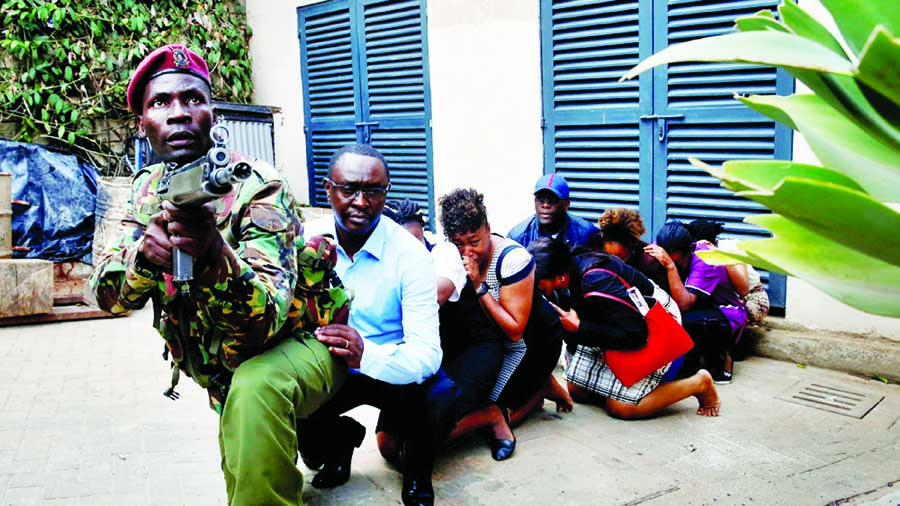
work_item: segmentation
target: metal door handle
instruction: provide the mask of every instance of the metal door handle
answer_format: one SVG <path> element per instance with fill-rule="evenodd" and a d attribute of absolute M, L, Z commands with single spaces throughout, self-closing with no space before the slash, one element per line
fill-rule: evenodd
<path fill-rule="evenodd" d="M 640 115 L 641 120 L 657 120 L 657 137 L 660 142 L 666 141 L 668 127 L 668 120 L 675 120 L 684 119 L 684 114 L 654 114 L 650 115 Z"/>

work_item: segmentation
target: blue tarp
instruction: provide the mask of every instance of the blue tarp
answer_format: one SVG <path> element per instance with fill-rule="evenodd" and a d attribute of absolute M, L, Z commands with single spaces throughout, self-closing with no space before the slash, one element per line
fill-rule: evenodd
<path fill-rule="evenodd" d="M 12 173 L 12 199 L 28 202 L 27 206 L 13 205 L 12 233 L 13 245 L 31 248 L 26 252 L 14 252 L 14 258 L 38 258 L 59 262 L 78 260 L 91 252 L 94 228 L 94 216 L 98 174 L 93 166 L 79 162 L 74 155 L 54 151 L 43 146 L 0 139 L 0 172 Z"/>

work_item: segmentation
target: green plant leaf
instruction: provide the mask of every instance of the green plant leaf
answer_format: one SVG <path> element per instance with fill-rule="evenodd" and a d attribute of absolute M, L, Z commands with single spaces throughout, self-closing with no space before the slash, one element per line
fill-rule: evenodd
<path fill-rule="evenodd" d="M 826 182 L 786 177 L 773 191 L 757 192 L 741 192 L 742 196 L 761 203 L 773 211 L 821 236 L 885 262 L 900 267 L 900 244 L 897 233 L 900 229 L 900 212 L 860 192 Z"/>
<path fill-rule="evenodd" d="M 778 8 L 780 16 L 784 23 L 788 27 L 795 33 L 800 36 L 817 42 L 843 57 L 849 58 L 844 49 L 831 32 L 812 16 L 792 1 L 785 1 Z"/>
<path fill-rule="evenodd" d="M 900 69 L 897 64 L 900 60 L 900 39 L 894 38 L 881 27 L 878 27 L 869 39 L 860 56 L 858 67 L 858 78 L 879 93 L 894 103 L 895 107 L 900 104 Z"/>
<path fill-rule="evenodd" d="M 855 180 L 876 200 L 900 203 L 900 151 L 881 142 L 826 104 L 816 95 L 793 95 L 788 97 L 770 96 L 754 96 L 741 98 L 742 102 L 757 111 L 778 121 L 783 121 L 801 133 L 822 165 L 842 173 Z"/>
<path fill-rule="evenodd" d="M 795 162 L 779 160 L 743 160 L 727 161 L 720 167 L 713 167 L 693 157 L 688 157 L 689 162 L 696 167 L 705 170 L 725 183 L 728 188 L 734 191 L 771 191 L 787 177 L 811 180 L 838 185 L 854 191 L 864 192 L 863 188 L 854 180 L 846 175 L 828 168 Z"/>
<path fill-rule="evenodd" d="M 855 54 L 859 55 L 876 26 L 882 25 L 890 32 L 896 35 L 900 33 L 900 17 L 898 13 L 896 0 L 820 0 L 821 4 L 830 12 L 840 31 L 848 45 Z"/>
<path fill-rule="evenodd" d="M 764 10 L 756 13 L 750 16 L 738 17 L 735 21 L 735 25 L 738 30 L 743 32 L 756 31 L 762 31 L 769 30 L 789 33 L 790 31 L 787 26 L 775 19 L 771 11 Z"/>
<path fill-rule="evenodd" d="M 749 254 L 766 260 L 764 266 L 778 266 L 780 271 L 802 279 L 842 302 L 869 313 L 900 318 L 900 268 L 886 263 L 832 241 L 778 215 L 769 214 L 752 216 L 745 221 L 763 226 L 773 232 L 774 238 L 739 242 L 738 246 Z"/>
<path fill-rule="evenodd" d="M 750 32 L 739 32 L 693 40 L 685 43 L 670 46 L 644 60 L 627 72 L 619 81 L 630 79 L 642 72 L 659 65 L 680 62 L 696 61 L 717 62 L 736 62 L 793 67 L 838 74 L 852 75 L 854 69 L 851 62 L 818 43 L 792 34 L 774 31 L 752 31 Z"/>

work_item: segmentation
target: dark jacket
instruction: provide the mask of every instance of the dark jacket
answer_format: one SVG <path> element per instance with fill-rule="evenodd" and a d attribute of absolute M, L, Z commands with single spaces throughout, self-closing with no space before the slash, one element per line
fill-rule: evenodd
<path fill-rule="evenodd" d="M 570 248 L 585 245 L 592 237 L 598 233 L 599 229 L 591 223 L 584 219 L 567 212 L 566 216 L 566 220 L 561 230 L 559 238 L 563 240 Z M 526 247 L 533 241 L 539 238 L 548 236 L 541 235 L 539 228 L 540 225 L 536 216 L 532 216 L 512 228 L 507 235 L 507 237 Z"/>

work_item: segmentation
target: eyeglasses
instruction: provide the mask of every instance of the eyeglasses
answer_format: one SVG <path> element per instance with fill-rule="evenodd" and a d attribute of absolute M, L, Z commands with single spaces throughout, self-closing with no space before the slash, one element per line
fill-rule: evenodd
<path fill-rule="evenodd" d="M 361 193 L 366 200 L 372 201 L 380 199 L 385 197 L 391 186 L 389 182 L 386 188 L 372 187 L 366 187 L 366 188 L 350 185 L 339 184 L 328 178 L 324 178 L 325 181 L 338 190 L 343 197 L 349 200 L 354 200 Z"/>

